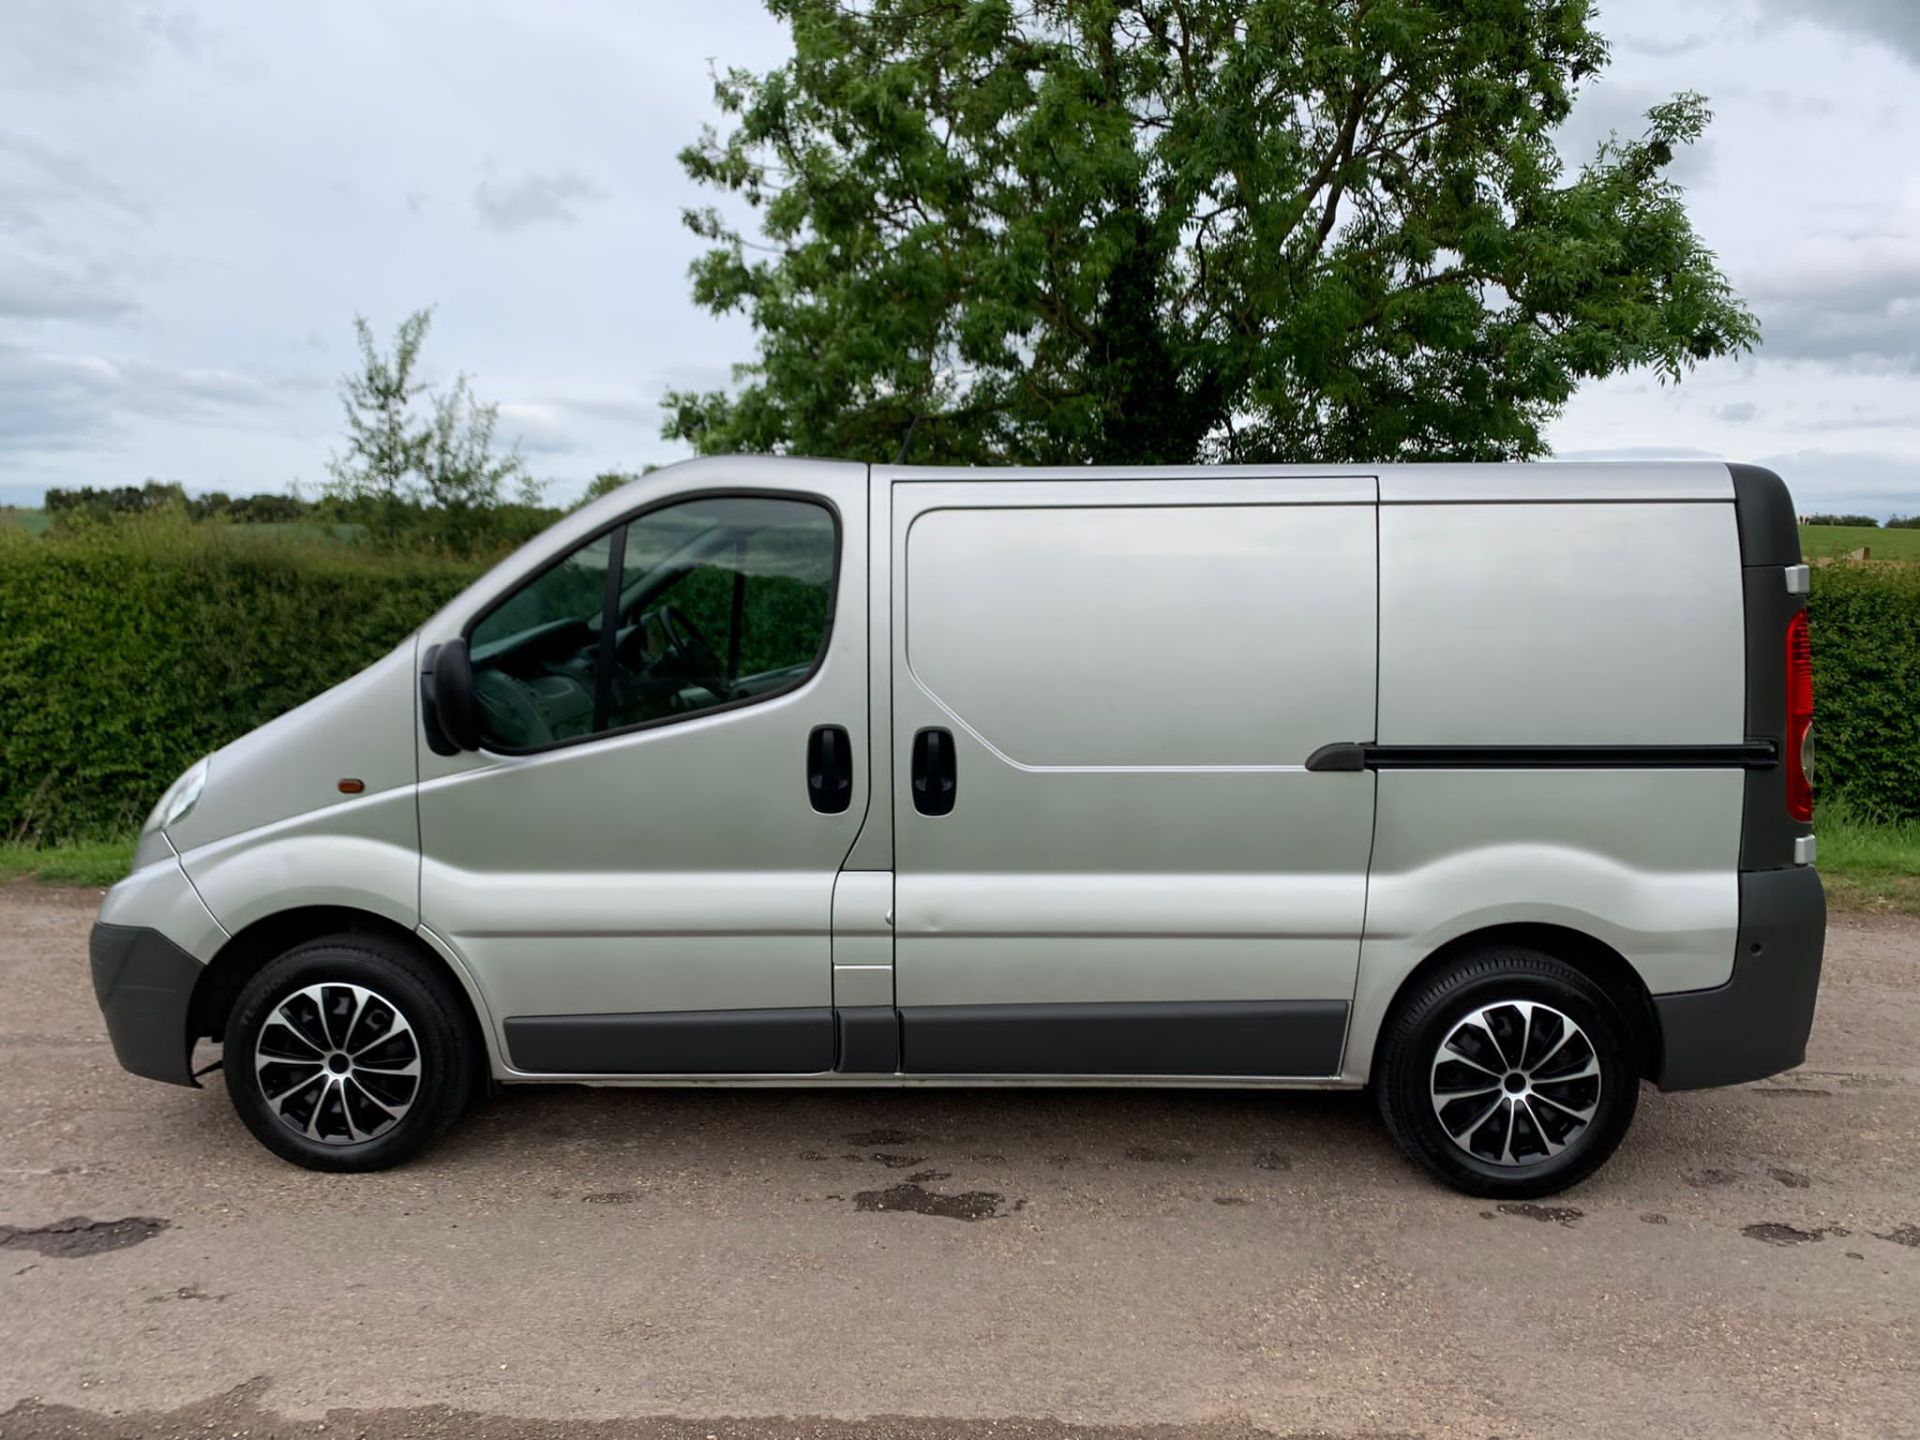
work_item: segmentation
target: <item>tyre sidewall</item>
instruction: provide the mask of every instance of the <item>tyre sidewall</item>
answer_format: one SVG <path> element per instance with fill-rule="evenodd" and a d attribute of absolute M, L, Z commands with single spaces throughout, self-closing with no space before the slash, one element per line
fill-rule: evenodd
<path fill-rule="evenodd" d="M 1610 1156 L 1626 1133 L 1637 1107 L 1639 1079 L 1618 1013 L 1600 989 L 1564 963 L 1529 950 L 1481 956 L 1422 993 L 1395 1034 L 1387 1072 L 1389 1120 L 1397 1136 L 1438 1178 L 1467 1193 L 1489 1198 L 1529 1198 L 1557 1193 L 1585 1179 Z M 1585 1031 L 1601 1064 L 1600 1108 L 1585 1131 L 1560 1155 L 1527 1166 L 1501 1166 L 1468 1154 L 1444 1131 L 1430 1101 L 1431 1072 L 1437 1049 L 1456 1024 L 1480 1007 L 1513 1000 L 1533 1000 L 1563 1012 Z"/>
<path fill-rule="evenodd" d="M 223 1043 L 223 1069 L 229 1095 L 241 1120 L 262 1144 L 282 1158 L 311 1169 L 337 1171 L 375 1170 L 402 1162 L 438 1137 L 464 1109 L 472 1088 L 474 1061 L 471 1043 L 438 978 L 410 954 L 354 936 L 304 945 L 266 965 L 243 989 L 229 1019 Z M 278 1005 L 301 988 L 322 983 L 356 984 L 375 991 L 399 1009 L 413 1030 L 420 1051 L 421 1083 L 411 1107 L 396 1125 L 370 1140 L 345 1145 L 320 1143 L 296 1132 L 273 1112 L 257 1079 L 253 1059 L 260 1032 Z"/>

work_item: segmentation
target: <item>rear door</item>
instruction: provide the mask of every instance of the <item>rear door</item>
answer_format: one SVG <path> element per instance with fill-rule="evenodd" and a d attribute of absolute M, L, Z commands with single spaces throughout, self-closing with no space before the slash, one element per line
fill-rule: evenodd
<path fill-rule="evenodd" d="M 1376 486 L 1370 477 L 1262 478 L 896 482 L 892 508 L 896 989 L 906 1070 L 916 1073 L 1321 1076 L 1337 1072 L 1362 929 L 1375 781 L 1369 772 L 1308 773 L 1304 761 L 1320 745 L 1373 735 L 1376 685 Z"/>

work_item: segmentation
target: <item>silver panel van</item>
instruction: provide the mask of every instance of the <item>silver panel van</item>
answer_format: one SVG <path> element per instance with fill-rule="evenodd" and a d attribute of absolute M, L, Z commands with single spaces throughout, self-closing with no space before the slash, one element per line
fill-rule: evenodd
<path fill-rule="evenodd" d="M 668 467 L 578 510 L 506 560 L 365 672 L 198 762 L 163 795 L 91 938 L 94 983 L 118 1057 L 133 1073 L 190 1086 L 197 1041 L 212 1039 L 239 1115 L 271 1151 L 316 1170 L 371 1170 L 417 1153 L 490 1084 L 1116 1084 L 1368 1088 L 1403 1149 L 1443 1181 L 1480 1196 L 1542 1196 L 1588 1176 L 1622 1140 L 1644 1081 L 1674 1090 L 1751 1081 L 1803 1060 L 1823 953 L 1824 899 L 1814 862 L 1805 569 L 1787 488 L 1767 470 L 1715 463 L 956 471 L 749 457 Z"/>

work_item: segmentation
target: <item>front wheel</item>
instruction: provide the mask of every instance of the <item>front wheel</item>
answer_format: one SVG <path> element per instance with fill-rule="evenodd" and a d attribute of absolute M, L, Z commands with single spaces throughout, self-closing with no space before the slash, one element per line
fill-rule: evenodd
<path fill-rule="evenodd" d="M 1570 965 L 1545 953 L 1518 946 L 1495 946 L 1467 955 L 1422 982 L 1388 1021 L 1375 1088 L 1386 1125 L 1402 1149 L 1448 1185 L 1474 1196 L 1519 1199 L 1554 1194 L 1590 1176 L 1616 1150 L 1636 1111 L 1640 1078 L 1618 1012 L 1600 987 Z"/>
<path fill-rule="evenodd" d="M 464 1002 L 441 975 L 408 948 L 380 937 L 349 934 L 303 944 L 268 964 L 243 987 L 223 1036 L 223 1068 L 230 1098 L 243 1122 L 268 1149 L 297 1165 L 323 1171 L 368 1171 L 399 1164 L 439 1137 L 463 1111 L 471 1093 L 477 1057 L 459 1008 Z"/>

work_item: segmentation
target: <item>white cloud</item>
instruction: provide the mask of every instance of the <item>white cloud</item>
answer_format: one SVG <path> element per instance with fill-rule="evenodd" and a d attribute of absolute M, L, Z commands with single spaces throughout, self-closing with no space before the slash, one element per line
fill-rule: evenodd
<path fill-rule="evenodd" d="M 544 222 L 572 223 L 578 219 L 577 205 L 602 199 L 604 193 L 588 179 L 569 170 L 550 173 L 529 174 L 512 181 L 485 179 L 474 189 L 473 202 L 483 224 L 496 231 L 513 231 Z M 409 208 L 415 208 L 412 192 L 408 196 Z"/>

